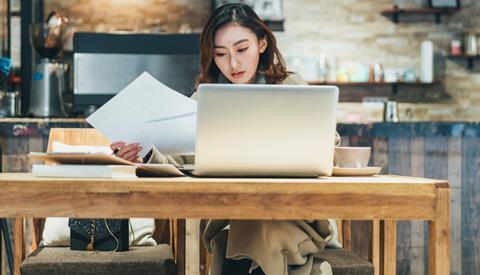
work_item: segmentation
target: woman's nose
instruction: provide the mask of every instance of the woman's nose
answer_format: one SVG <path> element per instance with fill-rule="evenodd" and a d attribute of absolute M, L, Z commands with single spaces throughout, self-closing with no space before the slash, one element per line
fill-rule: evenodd
<path fill-rule="evenodd" d="M 239 63 L 236 56 L 235 55 L 231 55 L 230 62 L 231 68 L 234 69 L 238 68 L 239 64 Z"/>

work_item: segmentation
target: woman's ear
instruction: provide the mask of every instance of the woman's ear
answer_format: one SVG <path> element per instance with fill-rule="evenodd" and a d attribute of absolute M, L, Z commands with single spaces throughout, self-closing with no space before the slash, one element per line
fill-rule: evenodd
<path fill-rule="evenodd" d="M 259 51 L 261 54 L 264 53 L 268 45 L 268 42 L 266 37 L 262 37 L 264 38 L 259 39 Z"/>

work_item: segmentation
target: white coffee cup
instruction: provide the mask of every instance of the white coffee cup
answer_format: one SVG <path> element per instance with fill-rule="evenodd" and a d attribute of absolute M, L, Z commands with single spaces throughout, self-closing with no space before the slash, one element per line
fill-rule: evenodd
<path fill-rule="evenodd" d="M 368 166 L 369 161 L 371 153 L 371 147 L 335 147 L 334 161 L 334 165 L 338 167 L 345 168 L 363 168 Z"/>

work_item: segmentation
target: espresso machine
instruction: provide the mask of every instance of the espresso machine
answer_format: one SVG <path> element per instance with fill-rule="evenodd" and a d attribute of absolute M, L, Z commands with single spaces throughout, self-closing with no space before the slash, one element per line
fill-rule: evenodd
<path fill-rule="evenodd" d="M 61 52 L 66 41 L 67 27 L 62 21 L 57 21 L 60 23 L 52 24 L 51 20 L 46 23 L 38 23 L 30 25 L 31 42 L 37 54 L 41 56 L 41 60 L 35 67 L 32 77 L 32 88 L 30 98 L 29 114 L 38 117 L 62 117 L 66 115 L 63 106 L 63 101 L 62 97 L 66 87 L 65 82 L 65 64 L 60 63 L 55 59 Z"/>

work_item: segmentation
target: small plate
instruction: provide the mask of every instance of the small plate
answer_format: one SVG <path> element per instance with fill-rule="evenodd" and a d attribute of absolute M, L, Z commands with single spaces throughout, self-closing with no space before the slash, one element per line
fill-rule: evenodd
<path fill-rule="evenodd" d="M 381 171 L 382 167 L 374 167 L 354 168 L 349 168 L 333 167 L 333 170 L 332 175 L 335 176 L 371 176 L 377 174 Z"/>

